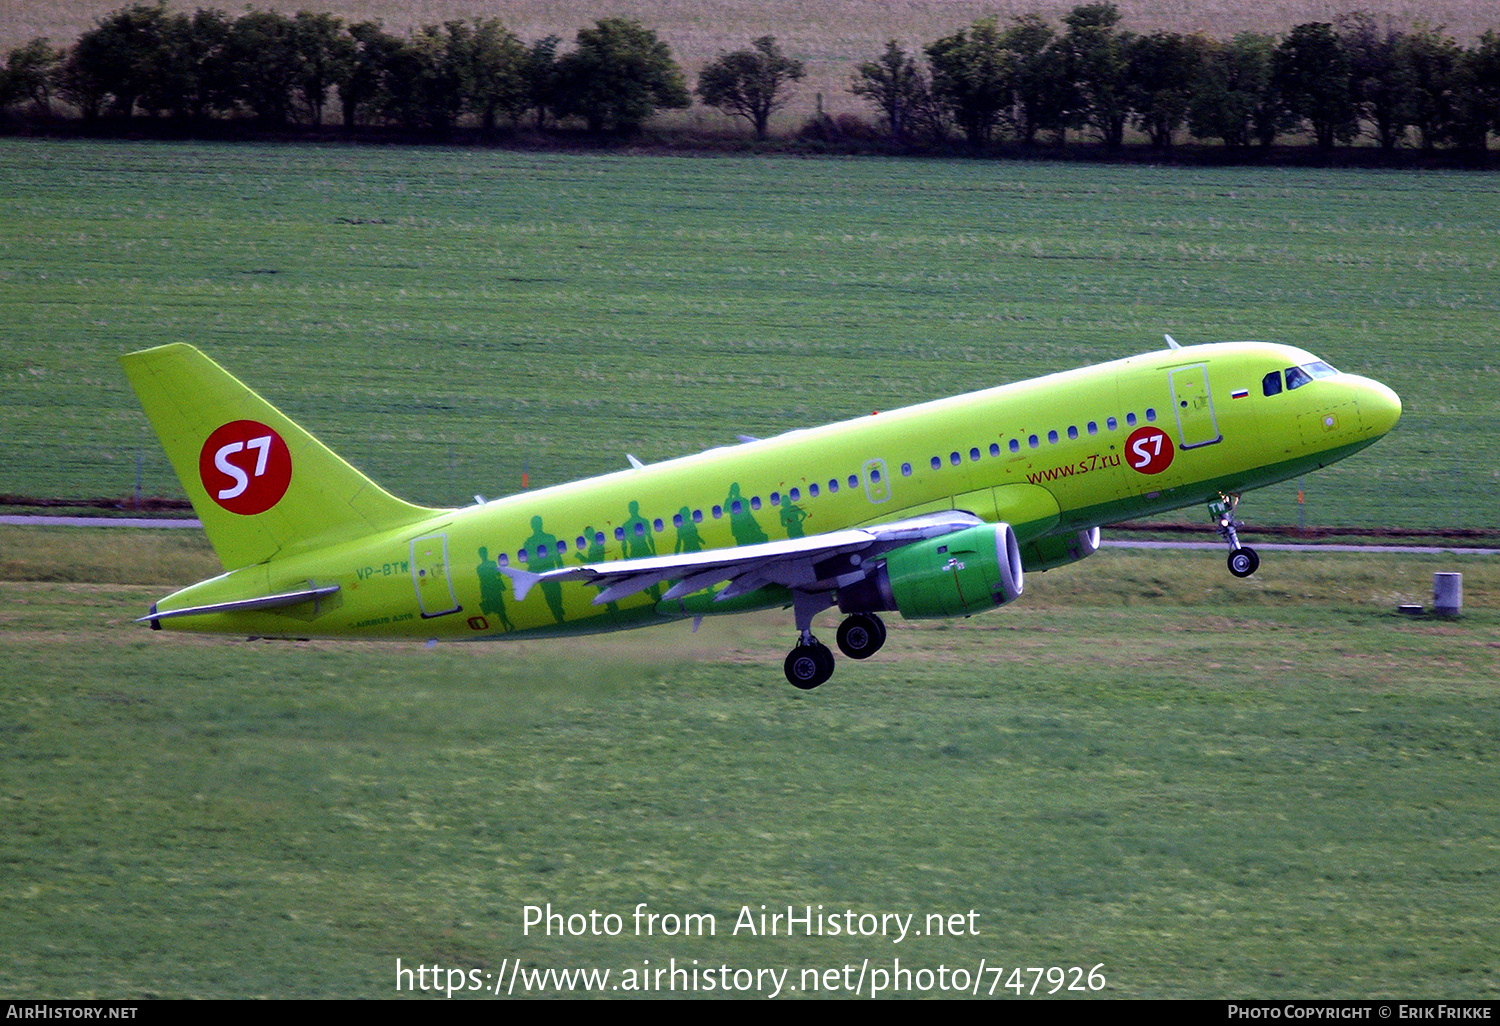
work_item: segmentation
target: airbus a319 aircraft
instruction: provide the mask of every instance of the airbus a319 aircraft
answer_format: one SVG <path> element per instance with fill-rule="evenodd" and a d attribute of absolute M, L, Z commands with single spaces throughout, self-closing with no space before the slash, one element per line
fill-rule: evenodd
<path fill-rule="evenodd" d="M 601 632 L 775 606 L 791 608 L 799 638 L 784 662 L 789 682 L 806 690 L 828 681 L 836 659 L 811 631 L 815 615 L 836 605 L 846 616 L 837 630 L 837 647 L 853 660 L 873 656 L 887 638 L 881 611 L 914 618 L 966 616 L 1019 598 L 1025 573 L 1066 565 L 1096 551 L 1102 525 L 1192 505 L 1206 505 L 1229 549 L 1229 570 L 1245 578 L 1260 561 L 1236 536 L 1239 494 L 1326 466 L 1371 444 L 1392 429 L 1402 412 L 1398 395 L 1378 381 L 1343 373 L 1298 347 L 1254 342 L 1179 346 L 1168 337 L 1169 349 L 644 466 L 634 456 L 620 472 L 449 510 L 412 505 L 384 491 L 202 353 L 181 343 L 122 356 L 122 363 L 226 572 L 163 598 L 142 620 L 153 627 L 283 638 L 492 639 Z"/>

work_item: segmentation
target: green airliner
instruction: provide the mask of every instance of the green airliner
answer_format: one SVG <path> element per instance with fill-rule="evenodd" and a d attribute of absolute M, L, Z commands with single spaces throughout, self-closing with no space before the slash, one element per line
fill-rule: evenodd
<path fill-rule="evenodd" d="M 1073 563 L 1098 549 L 1100 525 L 1193 505 L 1206 504 L 1228 546 L 1230 572 L 1243 578 L 1257 570 L 1258 556 L 1238 541 L 1234 511 L 1240 494 L 1323 467 L 1368 446 L 1392 429 L 1401 415 L 1400 397 L 1378 381 L 1340 372 L 1301 348 L 1255 342 L 1177 346 L 1165 350 L 648 465 L 630 457 L 628 470 L 455 509 L 419 507 L 388 494 L 198 350 L 178 343 L 128 355 L 121 361 L 226 571 L 162 599 L 141 622 L 184 630 L 286 638 L 330 637 L 476 640 L 599 632 L 771 606 L 791 607 L 800 637 L 784 662 L 787 679 L 804 690 L 829 680 L 835 657 L 811 632 L 814 615 L 835 605 L 847 615 L 837 631 L 837 646 L 852 659 L 871 657 L 885 641 L 884 610 L 912 618 L 964 616 L 1008 603 L 1022 594 L 1024 573 Z"/>

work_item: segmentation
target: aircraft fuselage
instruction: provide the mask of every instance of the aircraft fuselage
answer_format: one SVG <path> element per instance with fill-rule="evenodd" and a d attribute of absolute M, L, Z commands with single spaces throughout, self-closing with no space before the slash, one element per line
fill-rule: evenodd
<path fill-rule="evenodd" d="M 963 510 L 991 523 L 1009 523 L 1022 547 L 1119 521 L 1238 495 L 1327 465 L 1375 442 L 1400 418 L 1400 399 L 1380 382 L 1334 371 L 1308 352 L 1283 345 L 1246 342 L 1169 349 L 540 489 L 468 507 L 443 510 L 371 534 L 319 543 L 291 541 L 269 558 L 178 592 L 158 604 L 159 611 L 228 603 L 241 596 L 317 588 L 326 592 L 314 600 L 279 608 L 209 612 L 159 621 L 168 628 L 293 637 L 493 639 L 499 637 L 594 632 L 793 602 L 787 587 L 772 583 L 719 602 L 714 587 L 668 599 L 669 580 L 615 600 L 602 601 L 605 584 L 548 577 L 548 571 L 667 556 L 686 556 L 887 523 L 934 511 Z M 509 578 L 518 570 L 539 576 L 523 599 Z M 227 471 L 242 457 L 220 454 Z"/>

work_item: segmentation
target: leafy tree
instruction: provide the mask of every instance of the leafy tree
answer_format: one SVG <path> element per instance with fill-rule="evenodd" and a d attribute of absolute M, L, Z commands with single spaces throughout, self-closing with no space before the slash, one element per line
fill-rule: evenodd
<path fill-rule="evenodd" d="M 669 46 L 637 21 L 617 17 L 598 20 L 593 28 L 578 30 L 577 49 L 557 61 L 558 95 L 554 108 L 562 115 L 582 117 L 591 132 L 598 133 L 608 129 L 627 133 L 634 132 L 658 109 L 685 109 L 692 103 L 681 71 L 671 56 Z"/>
<path fill-rule="evenodd" d="M 402 43 L 401 39 L 385 33 L 379 21 L 366 21 L 350 25 L 348 32 L 352 44 L 332 67 L 332 80 L 338 88 L 344 128 L 353 128 L 362 114 L 368 115 L 377 111 L 386 73 Z"/>
<path fill-rule="evenodd" d="M 909 121 L 916 109 L 931 95 L 925 76 L 913 57 L 903 50 L 897 41 L 891 39 L 880 58 L 860 64 L 854 73 L 850 92 L 863 98 L 881 110 L 893 140 L 902 142 L 909 130 Z"/>
<path fill-rule="evenodd" d="M 63 53 L 53 47 L 47 38 L 34 38 L 24 46 L 10 50 L 0 72 L 0 115 L 12 104 L 30 100 L 43 115 L 51 116 L 51 97 L 53 82 L 64 59 Z"/>
<path fill-rule="evenodd" d="M 454 124 L 463 106 L 460 45 L 438 25 L 428 25 L 411 33 L 409 37 L 387 52 L 377 101 L 381 113 L 388 119 L 410 130 L 446 130 Z"/>
<path fill-rule="evenodd" d="M 229 16 L 218 10 L 198 9 L 192 16 L 177 14 L 170 17 L 164 31 L 165 46 L 152 76 L 147 103 L 151 109 L 167 111 L 180 120 L 201 120 L 215 113 L 233 110 L 236 104 L 237 87 L 232 77 L 228 44 L 232 25 Z"/>
<path fill-rule="evenodd" d="M 1451 118 L 1448 138 L 1460 149 L 1482 154 L 1486 149 L 1488 133 L 1493 122 L 1494 99 L 1493 90 L 1485 90 L 1483 60 L 1479 50 L 1462 50 L 1459 55 L 1452 75 Z"/>
<path fill-rule="evenodd" d="M 1368 123 L 1381 149 L 1389 151 L 1394 149 L 1405 134 L 1407 126 L 1406 79 L 1402 61 L 1404 42 L 1401 33 L 1391 30 L 1379 31 L 1371 14 L 1361 11 L 1341 16 L 1336 34 L 1349 59 L 1351 95 L 1356 117 Z"/>
<path fill-rule="evenodd" d="M 996 22 L 992 18 L 979 20 L 969 27 L 934 42 L 925 48 L 932 71 L 932 95 L 949 110 L 971 146 L 979 148 L 988 142 L 1002 114 L 1011 104 L 1009 63 Z"/>
<path fill-rule="evenodd" d="M 1044 129 L 1065 130 L 1071 109 L 1076 105 L 1076 94 L 1066 74 L 1065 62 L 1057 47 L 1057 34 L 1038 14 L 1019 16 L 1002 34 L 1000 43 L 1008 55 L 1013 101 L 1012 121 L 1017 139 L 1029 145 L 1034 143 L 1037 132 Z"/>
<path fill-rule="evenodd" d="M 60 90 L 65 98 L 81 110 L 87 121 L 101 114 L 107 99 L 113 114 L 128 118 L 134 113 L 138 98 L 150 89 L 163 44 L 162 35 L 167 15 L 164 2 L 154 6 L 139 4 L 104 15 L 95 28 L 82 34 L 65 61 L 60 78 Z"/>
<path fill-rule="evenodd" d="M 1462 53 L 1457 43 L 1439 28 L 1419 23 L 1403 40 L 1401 55 L 1405 76 L 1406 114 L 1417 131 L 1422 149 L 1431 151 L 1439 144 L 1453 139 L 1458 115 L 1456 94 L 1461 70 Z"/>
<path fill-rule="evenodd" d="M 1279 104 L 1272 86 L 1272 59 L 1276 42 L 1272 37 L 1254 33 L 1243 33 L 1226 42 L 1209 42 L 1194 90 L 1189 110 L 1191 132 L 1199 138 L 1221 138 L 1228 148 L 1237 149 L 1247 147 L 1253 138 L 1260 138 L 1264 146 L 1271 144 L 1280 126 Z"/>
<path fill-rule="evenodd" d="M 1478 141 L 1480 149 L 1487 147 L 1487 136 L 1490 131 L 1500 132 L 1500 35 L 1491 29 L 1481 36 L 1476 47 L 1466 53 L 1466 61 L 1471 82 L 1473 111 L 1476 120 L 1483 125 L 1483 132 Z"/>
<path fill-rule="evenodd" d="M 548 35 L 532 44 L 528 49 L 523 67 L 523 76 L 526 86 L 526 100 L 528 107 L 536 111 L 536 128 L 540 131 L 546 129 L 546 114 L 560 106 L 562 85 L 558 67 L 557 50 L 562 40 L 557 35 Z"/>
<path fill-rule="evenodd" d="M 292 113 L 294 91 L 298 83 L 300 63 L 294 37 L 292 20 L 277 12 L 251 10 L 234 21 L 226 45 L 229 74 L 233 81 L 238 99 L 263 123 L 273 127 L 288 124 Z"/>
<path fill-rule="evenodd" d="M 344 32 L 342 19 L 328 13 L 314 13 L 302 10 L 292 20 L 290 26 L 290 43 L 293 65 L 292 80 L 295 94 L 300 96 L 311 124 L 318 125 L 322 123 L 329 92 L 340 77 L 343 68 L 350 59 L 355 45 L 352 37 Z"/>
<path fill-rule="evenodd" d="M 522 42 L 496 19 L 476 20 L 470 25 L 460 22 L 448 22 L 447 27 L 453 59 L 457 62 L 465 110 L 477 117 L 485 132 L 494 131 L 498 115 L 519 118 L 529 106 L 526 76 L 528 53 Z"/>
<path fill-rule="evenodd" d="M 1134 38 L 1128 48 L 1129 63 L 1128 98 L 1137 126 L 1149 136 L 1153 149 L 1170 150 L 1174 133 L 1186 119 L 1194 90 L 1205 59 L 1206 43 L 1201 37 L 1185 37 L 1176 33 L 1159 32 Z"/>
<path fill-rule="evenodd" d="M 790 96 L 787 85 L 803 79 L 806 74 L 805 64 L 783 54 L 772 36 L 766 35 L 754 41 L 752 48 L 723 54 L 702 69 L 699 76 L 697 92 L 705 104 L 719 109 L 732 116 L 744 117 L 752 123 L 757 139 L 766 139 L 770 115 L 784 106 Z"/>
<path fill-rule="evenodd" d="M 1068 29 L 1061 42 L 1062 52 L 1066 54 L 1068 72 L 1082 99 L 1081 123 L 1094 129 L 1107 149 L 1114 150 L 1121 147 L 1129 111 L 1130 50 L 1133 35 L 1116 29 L 1122 17 L 1111 2 L 1079 5 L 1062 18 Z"/>
<path fill-rule="evenodd" d="M 1276 49 L 1273 62 L 1273 81 L 1283 96 L 1291 116 L 1310 124 L 1319 150 L 1331 150 L 1335 140 L 1349 142 L 1356 128 L 1355 110 L 1350 87 L 1351 71 L 1349 57 L 1329 23 L 1306 23 L 1295 27 Z"/>

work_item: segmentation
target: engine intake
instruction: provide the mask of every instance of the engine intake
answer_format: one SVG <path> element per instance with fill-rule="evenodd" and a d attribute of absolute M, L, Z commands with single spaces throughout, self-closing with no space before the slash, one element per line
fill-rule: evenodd
<path fill-rule="evenodd" d="M 1077 561 L 1097 551 L 1100 545 L 1100 529 L 1095 527 L 1070 535 L 1050 536 L 1033 540 L 1022 547 L 1022 559 L 1026 572 L 1043 571 Z"/>

